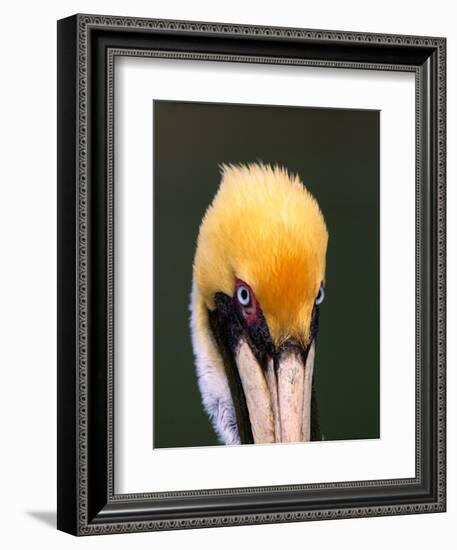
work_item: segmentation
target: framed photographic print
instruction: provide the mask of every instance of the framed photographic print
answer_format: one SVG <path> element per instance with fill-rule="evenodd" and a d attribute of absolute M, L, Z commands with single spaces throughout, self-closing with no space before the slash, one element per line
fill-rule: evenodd
<path fill-rule="evenodd" d="M 58 23 L 58 529 L 81 535 L 445 511 L 445 39 L 77 14 Z"/>

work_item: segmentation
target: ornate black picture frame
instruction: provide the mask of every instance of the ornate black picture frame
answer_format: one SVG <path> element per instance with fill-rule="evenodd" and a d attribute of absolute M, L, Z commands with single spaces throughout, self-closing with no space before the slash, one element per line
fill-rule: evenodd
<path fill-rule="evenodd" d="M 445 74 L 446 41 L 441 38 L 298 29 L 76 14 L 58 22 L 58 528 L 72 534 L 81 535 L 344 518 L 445 511 L 445 145 L 446 87 Z M 414 478 L 351 482 L 158 493 L 115 494 L 113 479 L 113 246 L 113 138 L 114 58 L 122 55 L 217 61 L 399 71 L 415 73 L 416 101 L 416 474 Z"/>

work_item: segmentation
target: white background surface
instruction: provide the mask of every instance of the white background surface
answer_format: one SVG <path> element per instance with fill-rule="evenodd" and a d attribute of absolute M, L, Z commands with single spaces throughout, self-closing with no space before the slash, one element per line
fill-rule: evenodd
<path fill-rule="evenodd" d="M 115 160 L 115 317 L 118 321 L 115 328 L 115 492 L 126 493 L 326 482 L 415 477 L 415 392 L 415 117 L 415 73 L 348 70 L 293 66 L 276 66 L 137 58 L 121 58 L 116 61 Z M 153 348 L 152 287 L 153 207 L 151 182 L 153 178 L 152 98 L 159 99 L 277 105 L 299 105 L 380 110 L 380 142 L 381 176 L 380 184 L 381 242 L 380 308 L 381 314 L 380 367 L 381 439 L 368 441 L 328 441 L 303 445 L 204 447 L 152 451 Z M 272 464 L 287 464 L 287 468 L 270 468 Z M 392 219 L 401 220 L 401 229 L 392 223 Z M 186 86 L 184 91 L 181 85 L 184 71 Z"/>
<path fill-rule="evenodd" d="M 163 2 L 106 0 L 98 1 L 32 3 L 26 2 L 4 5 L 2 15 L 1 156 L 1 176 L 0 227 L 2 259 L 0 274 L 1 357 L 2 379 L 0 405 L 1 430 L 0 507 L 1 526 L 0 541 L 3 548 L 71 548 L 78 547 L 105 548 L 225 548 L 259 546 L 266 549 L 297 545 L 303 547 L 400 548 L 404 546 L 421 549 L 454 547 L 457 509 L 456 445 L 457 441 L 456 358 L 457 303 L 455 290 L 457 250 L 457 194 L 452 183 L 455 178 L 456 123 L 457 35 L 452 1 L 386 1 L 376 4 L 354 0 L 313 3 L 287 1 L 277 2 L 234 0 L 225 3 L 169 0 Z M 76 539 L 55 530 L 56 410 L 56 245 L 56 184 L 55 180 L 56 120 L 56 19 L 78 11 L 128 15 L 351 30 L 448 36 L 448 152 L 448 230 L 448 336 L 448 448 L 448 510 L 447 514 L 379 518 L 145 534 Z"/>

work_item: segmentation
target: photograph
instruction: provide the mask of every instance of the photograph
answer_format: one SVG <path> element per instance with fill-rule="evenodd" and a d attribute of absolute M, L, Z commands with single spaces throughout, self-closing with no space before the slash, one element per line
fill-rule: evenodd
<path fill-rule="evenodd" d="M 75 13 L 57 21 L 57 529 L 77 536 L 305 522 L 328 520 L 427 514 L 446 511 L 446 27 L 425 22 L 417 34 L 400 21 L 396 30 L 386 13 L 376 29 L 368 20 L 333 26 L 325 13 L 320 26 L 305 18 L 249 22 L 200 18 Z"/>
<path fill-rule="evenodd" d="M 153 100 L 153 191 L 154 213 L 153 244 L 154 285 L 153 314 L 153 449 L 223 445 L 289 443 L 380 438 L 380 194 L 380 111 L 349 109 Z"/>

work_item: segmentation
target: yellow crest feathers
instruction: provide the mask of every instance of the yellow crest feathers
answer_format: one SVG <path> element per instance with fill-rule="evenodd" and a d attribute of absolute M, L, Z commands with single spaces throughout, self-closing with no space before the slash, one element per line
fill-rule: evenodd
<path fill-rule="evenodd" d="M 236 278 L 243 280 L 251 286 L 261 306 L 273 340 L 277 346 L 290 337 L 306 344 L 309 337 L 312 309 L 321 284 L 325 277 L 325 261 L 328 237 L 325 221 L 317 202 L 304 186 L 296 175 L 291 175 L 282 167 L 257 164 L 223 166 L 221 184 L 201 223 L 194 262 L 194 279 L 199 299 L 210 309 L 214 308 L 214 296 L 218 291 L 233 296 Z"/>

